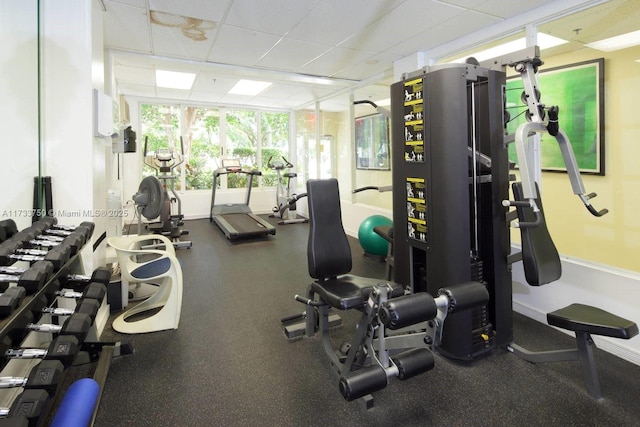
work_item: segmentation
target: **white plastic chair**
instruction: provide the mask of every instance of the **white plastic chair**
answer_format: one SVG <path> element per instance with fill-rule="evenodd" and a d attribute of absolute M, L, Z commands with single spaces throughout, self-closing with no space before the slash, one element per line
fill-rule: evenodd
<path fill-rule="evenodd" d="M 183 286 L 183 278 L 180 264 L 175 255 L 175 250 L 171 241 L 162 235 L 132 235 L 108 238 L 107 242 L 116 252 L 121 272 L 122 279 L 127 281 L 131 284 L 144 283 L 150 283 L 158 286 L 158 290 L 147 299 L 127 310 L 113 321 L 112 328 L 118 332 L 130 334 L 152 332 L 178 328 L 181 310 Z M 145 243 L 149 243 L 153 240 L 158 241 L 165 246 L 165 250 L 153 249 L 143 249 Z M 127 321 L 130 317 L 161 308 L 151 315 Z"/>

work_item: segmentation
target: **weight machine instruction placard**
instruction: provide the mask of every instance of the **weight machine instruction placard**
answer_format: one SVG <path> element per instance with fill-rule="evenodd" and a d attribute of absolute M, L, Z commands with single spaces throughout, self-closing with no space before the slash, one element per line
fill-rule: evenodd
<path fill-rule="evenodd" d="M 426 242 L 427 225 L 426 224 L 426 190 L 424 178 L 420 178 L 406 177 L 407 222 L 408 238 L 424 242 Z"/>
<path fill-rule="evenodd" d="M 424 140 L 424 111 L 423 88 L 423 78 L 419 78 L 404 82 L 404 123 L 405 145 L 405 161 L 410 162 L 418 162 L 425 163 Z"/>

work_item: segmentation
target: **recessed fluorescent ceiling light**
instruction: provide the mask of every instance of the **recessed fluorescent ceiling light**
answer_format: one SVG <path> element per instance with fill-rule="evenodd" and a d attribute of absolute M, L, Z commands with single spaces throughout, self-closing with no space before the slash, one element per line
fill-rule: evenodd
<path fill-rule="evenodd" d="M 268 82 L 249 80 L 239 80 L 232 88 L 229 92 L 229 94 L 244 95 L 257 95 L 268 87 L 272 85 L 272 82 Z"/>
<path fill-rule="evenodd" d="M 450 62 L 459 63 L 464 62 L 467 58 L 472 57 L 476 58 L 479 61 L 483 61 L 488 59 L 495 58 L 526 48 L 526 40 L 524 37 L 519 39 L 504 43 L 500 45 L 468 55 L 463 58 L 460 58 Z M 567 43 L 569 41 L 542 33 L 537 34 L 537 44 L 541 50 L 557 46 Z"/>
<path fill-rule="evenodd" d="M 586 46 L 594 49 L 606 52 L 610 52 L 627 48 L 635 46 L 640 44 L 640 30 L 639 30 L 609 38 L 598 41 L 591 43 L 587 43 Z"/>
<path fill-rule="evenodd" d="M 192 86 L 196 75 L 192 73 L 177 72 L 161 70 L 156 70 L 156 85 L 159 87 L 168 88 L 189 90 Z"/>

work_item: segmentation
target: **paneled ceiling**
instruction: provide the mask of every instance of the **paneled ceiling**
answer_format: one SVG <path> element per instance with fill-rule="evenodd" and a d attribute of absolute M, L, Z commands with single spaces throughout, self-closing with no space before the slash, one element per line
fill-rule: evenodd
<path fill-rule="evenodd" d="M 393 62 L 421 51 L 435 59 L 459 54 L 500 39 L 522 35 L 526 24 L 535 24 L 538 30 L 571 41 L 553 51 L 584 49 L 584 43 L 634 30 L 640 29 L 640 1 L 634 0 L 260 0 L 102 0 L 104 7 L 104 41 L 114 68 L 114 76 L 119 92 L 127 96 L 193 102 L 289 109 L 310 106 L 316 100 L 327 100 L 354 90 L 357 98 L 375 100 L 388 97 L 388 83 L 393 80 Z M 156 87 L 155 69 L 196 73 L 195 81 L 190 91 Z M 257 96 L 231 95 L 227 92 L 240 78 L 267 81 L 274 83 Z"/>

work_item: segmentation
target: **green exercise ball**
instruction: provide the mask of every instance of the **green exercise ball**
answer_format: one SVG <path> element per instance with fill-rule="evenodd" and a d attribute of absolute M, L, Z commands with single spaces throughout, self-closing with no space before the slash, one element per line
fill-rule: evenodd
<path fill-rule="evenodd" d="M 374 215 L 367 218 L 360 224 L 358 232 L 358 238 L 360 243 L 366 254 L 384 257 L 387 255 L 388 249 L 388 241 L 374 232 L 374 227 L 382 225 L 392 225 L 392 220 L 382 215 Z"/>

